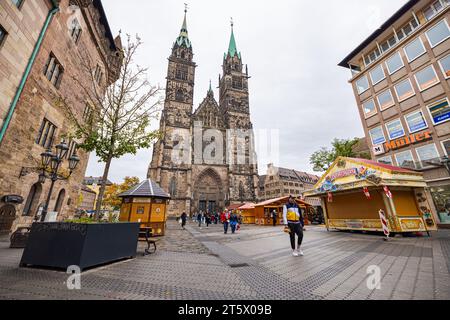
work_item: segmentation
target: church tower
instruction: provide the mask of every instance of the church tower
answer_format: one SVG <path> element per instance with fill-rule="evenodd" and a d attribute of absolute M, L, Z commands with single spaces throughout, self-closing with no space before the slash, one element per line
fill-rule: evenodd
<path fill-rule="evenodd" d="M 163 136 L 154 146 L 152 161 L 149 168 L 148 177 L 154 180 L 165 190 L 169 192 L 172 198 L 169 209 L 170 212 L 176 212 L 180 214 L 184 211 L 189 214 L 191 191 L 191 159 L 190 150 L 191 122 L 193 107 L 195 73 L 196 65 L 193 59 L 193 51 L 192 44 L 189 38 L 187 26 L 187 9 L 185 9 L 184 19 L 180 33 L 174 44 L 169 58 L 165 101 L 160 124 L 160 130 Z"/>
<path fill-rule="evenodd" d="M 223 66 L 223 75 L 219 76 L 220 106 L 224 118 L 227 124 L 227 128 L 232 129 L 230 138 L 233 142 L 227 151 L 229 158 L 229 170 L 230 202 L 249 202 L 256 201 L 256 193 L 258 181 L 258 170 L 256 162 L 256 157 L 253 127 L 250 117 L 249 97 L 248 74 L 248 67 L 243 64 L 241 53 L 238 51 L 234 33 L 234 23 L 231 21 L 231 35 L 228 48 L 228 52 L 224 53 Z M 244 143 L 238 140 L 236 133 L 233 129 L 238 130 L 242 133 L 246 131 Z M 241 145 L 245 145 L 245 161 L 239 161 L 238 148 L 242 155 Z"/>

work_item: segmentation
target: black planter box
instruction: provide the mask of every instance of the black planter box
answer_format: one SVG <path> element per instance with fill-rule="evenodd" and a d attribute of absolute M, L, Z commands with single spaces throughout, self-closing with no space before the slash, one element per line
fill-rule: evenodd
<path fill-rule="evenodd" d="M 139 229 L 140 223 L 92 224 L 58 223 L 33 223 L 28 241 L 20 263 L 21 268 L 29 266 L 62 269 L 66 270 L 70 266 L 78 266 L 82 270 L 96 266 L 102 265 L 124 259 L 136 257 L 137 252 Z"/>

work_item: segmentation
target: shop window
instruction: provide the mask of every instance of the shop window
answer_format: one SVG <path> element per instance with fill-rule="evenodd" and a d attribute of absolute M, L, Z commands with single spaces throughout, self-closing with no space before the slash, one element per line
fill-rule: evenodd
<path fill-rule="evenodd" d="M 395 103 L 390 89 L 388 89 L 377 96 L 378 103 L 380 107 L 381 110 L 385 110 L 393 106 Z"/>
<path fill-rule="evenodd" d="M 373 85 L 375 85 L 380 82 L 386 78 L 382 65 L 379 65 L 373 69 L 369 74 Z"/>
<path fill-rule="evenodd" d="M 414 76 L 416 80 L 418 86 L 421 91 L 423 91 L 429 88 L 439 82 L 438 76 L 437 75 L 433 67 L 431 65 L 416 73 Z"/>
<path fill-rule="evenodd" d="M 412 113 L 405 116 L 405 118 L 409 131 L 411 134 L 428 128 L 428 126 L 422 111 L 418 111 Z"/>
<path fill-rule="evenodd" d="M 415 168 L 414 160 L 411 150 L 407 150 L 409 151 L 402 152 L 395 155 L 395 158 L 398 166 L 412 169 L 416 169 Z"/>
<path fill-rule="evenodd" d="M 362 77 L 356 81 L 356 87 L 359 94 L 361 94 L 369 89 L 369 85 L 367 76 L 364 76 Z"/>
<path fill-rule="evenodd" d="M 391 156 L 387 156 L 385 157 L 379 158 L 377 161 L 382 164 L 384 164 L 393 165 L 393 161 Z"/>
<path fill-rule="evenodd" d="M 439 64 L 444 75 L 446 79 L 450 78 L 450 55 L 447 56 L 439 61 Z"/>
<path fill-rule="evenodd" d="M 449 104 L 448 99 L 444 99 L 437 102 L 429 106 L 428 107 L 432 120 L 434 125 L 438 125 L 448 121 L 450 120 L 450 108 Z"/>
<path fill-rule="evenodd" d="M 398 120 L 395 120 L 386 124 L 386 129 L 387 129 L 390 140 L 393 140 L 404 136 L 405 135 L 405 131 L 401 122 L 400 119 L 396 119 Z"/>
<path fill-rule="evenodd" d="M 450 37 L 450 30 L 448 25 L 445 19 L 443 20 L 442 20 L 438 23 L 432 28 L 426 32 L 426 35 L 431 46 L 433 48 L 435 47 Z"/>
<path fill-rule="evenodd" d="M 38 135 L 35 141 L 36 143 L 45 148 L 50 148 L 53 144 L 53 143 L 55 136 L 57 127 L 52 123 L 45 118 L 44 118 L 40 127 Z"/>
<path fill-rule="evenodd" d="M 379 126 L 369 131 L 371 137 L 372 143 L 375 147 L 375 145 L 379 145 L 386 142 L 386 139 L 381 126 Z"/>
<path fill-rule="evenodd" d="M 442 141 L 441 143 L 443 148 L 446 155 L 446 156 L 450 156 L 450 139 L 448 140 Z"/>
<path fill-rule="evenodd" d="M 31 188 L 29 193 L 24 207 L 23 216 L 30 216 L 36 213 L 39 205 L 39 201 L 42 191 L 42 185 L 39 183 L 35 183 Z"/>
<path fill-rule="evenodd" d="M 387 58 L 386 65 L 387 67 L 390 75 L 391 75 L 403 67 L 404 67 L 404 64 L 399 52 L 396 52 L 395 54 L 388 59 Z"/>
<path fill-rule="evenodd" d="M 441 186 L 430 188 L 430 191 L 439 217 L 440 223 L 445 224 L 450 224 L 450 185 Z"/>
<path fill-rule="evenodd" d="M 411 83 L 410 79 L 407 79 L 397 84 L 394 88 L 398 98 L 399 102 L 403 101 L 415 95 L 415 93 Z"/>
<path fill-rule="evenodd" d="M 440 159 L 438 151 L 436 146 L 433 142 L 433 144 L 429 144 L 422 147 L 416 148 L 416 152 L 420 161 L 420 166 L 423 168 L 434 166 L 429 162 L 435 162 Z"/>
<path fill-rule="evenodd" d="M 421 39 L 419 38 L 418 38 L 413 41 L 404 47 L 404 50 L 409 63 L 413 61 L 425 53 L 426 51 Z"/>
<path fill-rule="evenodd" d="M 364 103 L 363 104 L 363 110 L 366 117 L 367 118 L 377 113 L 376 107 L 374 101 L 375 100 L 370 100 Z"/>

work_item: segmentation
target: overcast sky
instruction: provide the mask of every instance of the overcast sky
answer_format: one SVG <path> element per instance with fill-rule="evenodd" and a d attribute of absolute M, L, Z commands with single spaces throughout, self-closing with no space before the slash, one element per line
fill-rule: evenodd
<path fill-rule="evenodd" d="M 150 68 L 149 81 L 164 86 L 167 73 L 167 59 L 170 54 L 172 45 L 179 33 L 183 18 L 184 2 L 189 2 L 188 27 L 197 65 L 195 89 L 194 110 L 206 95 L 210 79 L 216 89 L 224 53 L 228 47 L 230 35 L 230 17 L 234 19 L 234 27 L 238 50 L 242 53 L 243 62 L 249 66 L 251 116 L 255 129 L 279 129 L 281 141 L 279 163 L 283 167 L 312 172 L 312 167 L 309 163 L 310 155 L 323 146 L 328 146 L 333 138 L 352 138 L 365 136 L 362 127 L 351 87 L 348 83 L 350 76 L 349 70 L 336 66 L 339 62 L 407 1 L 403 0 L 331 0 L 317 1 L 295 0 L 262 1 L 252 0 L 158 0 L 147 1 L 141 0 L 102 0 L 113 33 L 139 34 L 144 43 L 137 62 Z M 127 156 L 112 163 L 110 180 L 120 183 L 125 176 L 137 176 L 144 180 L 151 157 L 151 150 L 142 150 L 135 156 Z M 102 176 L 104 166 L 92 155 L 86 175 Z M 265 173 L 269 159 L 259 156 L 259 169 L 261 174 Z M 160 123 L 153 123 L 156 128 Z M 216 98 L 219 92 L 215 89 Z"/>

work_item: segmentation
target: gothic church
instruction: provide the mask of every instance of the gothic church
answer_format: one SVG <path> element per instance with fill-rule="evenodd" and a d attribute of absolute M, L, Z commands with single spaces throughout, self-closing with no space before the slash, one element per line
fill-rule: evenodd
<path fill-rule="evenodd" d="M 210 84 L 207 94 L 200 106 L 194 111 L 193 104 L 196 63 L 193 60 L 193 47 L 188 35 L 185 10 L 184 20 L 180 34 L 173 46 L 169 59 L 165 101 L 160 126 L 162 136 L 154 146 L 152 160 L 149 168 L 148 177 L 156 182 L 172 196 L 168 211 L 169 215 L 180 215 L 183 211 L 189 215 L 199 210 L 214 213 L 232 204 L 257 201 L 258 171 L 254 149 L 253 127 L 250 116 L 248 82 L 249 78 L 247 66 L 243 66 L 241 53 L 237 49 L 232 23 L 231 37 L 228 50 L 223 59 L 223 73 L 219 78 L 219 102 L 217 102 Z M 233 128 L 247 133 L 244 143 L 237 143 Z M 243 144 L 245 161 L 235 161 L 238 153 Z M 180 153 L 186 161 L 179 161 L 173 158 Z M 195 141 L 194 135 L 200 131 L 201 141 Z M 218 146 L 217 136 L 223 143 L 223 147 Z M 235 142 L 227 145 L 227 141 Z"/>

